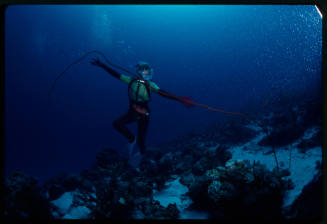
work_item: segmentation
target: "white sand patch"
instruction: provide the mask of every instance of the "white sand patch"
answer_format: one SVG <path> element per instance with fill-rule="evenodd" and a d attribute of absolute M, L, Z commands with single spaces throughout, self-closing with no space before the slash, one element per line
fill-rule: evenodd
<path fill-rule="evenodd" d="M 167 181 L 165 184 L 165 189 L 161 191 L 158 192 L 154 190 L 153 195 L 153 199 L 159 201 L 162 206 L 167 207 L 171 202 L 172 204 L 176 203 L 177 208 L 180 212 L 180 216 L 179 219 L 206 219 L 208 218 L 208 214 L 203 212 L 186 210 L 188 209 L 187 208 L 192 202 L 192 200 L 184 194 L 188 192 L 188 188 L 179 182 L 180 177 L 177 178 L 171 181 Z"/>
<path fill-rule="evenodd" d="M 291 172 L 290 178 L 291 178 L 295 185 L 295 188 L 289 191 L 287 197 L 284 202 L 284 206 L 287 206 L 291 204 L 301 192 L 304 186 L 309 183 L 318 172 L 315 168 L 317 161 L 322 161 L 322 147 L 317 147 L 311 149 L 304 154 L 300 152 L 296 149 L 292 151 L 292 159 L 290 172 Z"/>
<path fill-rule="evenodd" d="M 305 131 L 304 135 L 303 135 L 302 139 L 309 139 L 313 137 L 313 135 L 317 133 L 318 131 L 318 127 L 313 127 Z"/>
<path fill-rule="evenodd" d="M 154 199 L 159 201 L 162 206 L 167 207 L 169 203 L 176 203 L 177 208 L 180 209 L 184 208 L 189 205 L 189 201 L 182 200 L 182 195 L 188 192 L 188 188 L 180 183 L 178 178 L 172 181 L 167 181 L 165 184 L 165 189 L 161 191 L 157 192 L 155 191 L 153 195 Z"/>
<path fill-rule="evenodd" d="M 255 124 L 249 124 L 244 126 L 255 131 L 262 131 L 262 128 L 259 126 Z"/>
<path fill-rule="evenodd" d="M 62 194 L 59 198 L 50 202 L 52 205 L 56 206 L 59 213 L 55 212 L 53 213 L 55 217 L 55 218 L 72 219 L 87 219 L 89 215 L 91 212 L 91 210 L 85 206 L 80 206 L 74 207 L 73 205 L 73 201 L 74 195 L 77 193 L 74 191 L 72 192 L 66 192 Z"/>
<path fill-rule="evenodd" d="M 181 211 L 179 219 L 207 219 L 209 218 L 208 213 L 199 211 L 195 211 L 187 210 L 186 209 Z"/>
<path fill-rule="evenodd" d="M 80 206 L 76 207 L 73 207 L 68 214 L 67 214 L 62 218 L 65 219 L 88 219 L 89 217 L 90 212 L 91 214 L 91 210 L 85 206 Z"/>
<path fill-rule="evenodd" d="M 145 216 L 141 210 L 140 209 L 136 209 L 133 211 L 132 218 L 135 219 L 144 219 L 145 217 Z"/>
<path fill-rule="evenodd" d="M 73 199 L 73 192 L 65 192 L 57 199 L 50 202 L 53 205 L 57 207 L 57 209 L 61 215 L 66 214 L 69 210 L 72 205 Z"/>

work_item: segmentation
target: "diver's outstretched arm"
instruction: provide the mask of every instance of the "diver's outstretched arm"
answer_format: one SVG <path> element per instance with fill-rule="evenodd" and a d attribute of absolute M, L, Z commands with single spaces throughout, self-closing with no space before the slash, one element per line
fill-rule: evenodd
<path fill-rule="evenodd" d="M 176 96 L 165 91 L 161 89 L 160 89 L 156 91 L 158 94 L 166 98 L 171 99 L 178 101 L 182 103 L 186 106 L 189 107 L 194 105 L 194 103 L 193 102 L 189 100 L 190 96 L 184 97 Z"/>
<path fill-rule="evenodd" d="M 109 74 L 118 79 L 120 79 L 120 77 L 121 75 L 116 71 L 112 69 L 104 64 L 97 58 L 95 59 L 92 61 L 91 60 L 91 64 L 102 68 L 109 73 Z"/>
<path fill-rule="evenodd" d="M 160 89 L 156 91 L 158 92 L 157 93 L 162 96 L 166 98 L 176 100 L 178 101 L 179 99 L 179 97 L 169 93 L 161 89 Z"/>

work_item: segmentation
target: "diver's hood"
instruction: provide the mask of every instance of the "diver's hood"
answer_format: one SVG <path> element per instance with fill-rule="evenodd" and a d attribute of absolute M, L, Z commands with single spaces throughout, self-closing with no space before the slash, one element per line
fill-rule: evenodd
<path fill-rule="evenodd" d="M 151 69 L 150 72 L 150 74 L 145 77 L 142 76 L 143 79 L 147 81 L 152 80 L 153 74 L 153 69 Z"/>
<path fill-rule="evenodd" d="M 141 61 L 136 65 L 136 70 L 137 72 L 143 79 L 148 81 L 152 79 L 153 77 L 153 70 L 149 65 L 147 62 Z M 143 77 L 142 72 L 140 72 L 145 70 L 149 70 L 149 75 L 146 76 L 148 77 Z"/>
<path fill-rule="evenodd" d="M 150 66 L 147 62 L 141 61 L 139 61 L 136 65 L 136 70 L 146 70 L 144 69 L 148 70 L 152 68 Z"/>

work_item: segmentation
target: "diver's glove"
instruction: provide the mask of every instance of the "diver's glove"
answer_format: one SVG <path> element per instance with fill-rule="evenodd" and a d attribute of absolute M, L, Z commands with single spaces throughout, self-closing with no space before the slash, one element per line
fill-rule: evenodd
<path fill-rule="evenodd" d="M 171 99 L 176 100 L 182 103 L 187 107 L 195 106 L 194 105 L 194 103 L 190 100 L 189 100 L 191 96 L 182 97 L 176 96 L 172 94 L 168 93 L 168 92 L 161 89 L 160 89 L 156 91 L 157 93 L 166 98 L 167 98 Z"/>
<path fill-rule="evenodd" d="M 194 103 L 190 100 L 188 100 L 192 97 L 191 96 L 188 96 L 184 97 L 180 97 L 179 101 L 185 105 L 186 107 L 190 107 L 194 106 Z"/>
<path fill-rule="evenodd" d="M 94 58 L 91 62 L 92 65 L 96 66 L 103 67 L 104 64 L 97 58 Z"/>
<path fill-rule="evenodd" d="M 97 58 L 95 58 L 95 60 L 94 58 L 92 62 L 91 60 L 91 64 L 95 66 L 101 67 L 102 68 L 109 73 L 109 74 L 118 79 L 120 79 L 120 74 L 118 72 L 107 66 L 103 63 Z"/>

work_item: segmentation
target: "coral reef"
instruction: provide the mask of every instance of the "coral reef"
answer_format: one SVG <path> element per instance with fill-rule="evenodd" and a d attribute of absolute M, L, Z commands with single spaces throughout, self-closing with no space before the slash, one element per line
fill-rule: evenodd
<path fill-rule="evenodd" d="M 37 179 L 28 176 L 22 172 L 16 171 L 11 173 L 6 182 L 4 192 L 5 198 L 4 196 L 5 206 L 4 213 L 6 217 L 14 219 L 23 219 L 21 218 L 36 219 L 40 218 L 43 219 L 48 219 L 53 217 L 50 211 L 51 205 L 47 199 L 41 195 L 40 191 L 40 187 Z"/>
<path fill-rule="evenodd" d="M 189 133 L 176 139 L 169 144 L 154 147 L 147 151 L 140 164 L 138 169 L 131 167 L 124 156 L 116 150 L 111 148 L 103 148 L 96 153 L 96 162 L 88 169 L 84 169 L 78 174 L 60 174 L 45 182 L 42 186 L 38 186 L 36 179 L 19 172 L 12 173 L 7 179 L 5 186 L 5 216 L 9 218 L 68 219 L 178 219 L 192 213 L 214 219 L 230 220 L 235 219 L 255 219 L 266 220 L 289 218 L 313 220 L 321 218 L 322 179 L 321 164 L 317 166 L 318 173 L 314 178 L 302 191 L 299 197 L 287 208 L 282 207 L 286 196 L 294 187 L 295 183 L 291 180 L 285 157 L 279 167 L 270 170 L 262 161 L 275 165 L 273 156 L 267 152 L 266 146 L 279 147 L 296 147 L 303 155 L 315 148 L 320 149 L 322 132 L 319 116 L 310 121 L 309 117 L 319 115 L 319 104 L 309 101 L 314 108 L 305 111 L 305 103 L 289 106 L 287 110 L 277 110 L 258 118 L 258 122 L 265 126 L 269 132 L 267 136 L 261 127 L 252 124 L 250 127 L 248 121 L 237 119 L 226 119 L 226 122 L 217 122 L 202 133 Z M 261 153 L 255 160 L 233 159 L 236 154 L 235 149 L 238 152 Z M 172 194 L 171 189 L 167 192 L 167 183 L 178 183 L 181 189 L 178 194 Z M 166 198 L 174 198 L 175 202 L 159 200 L 165 197 L 165 192 L 169 194 Z M 270 163 L 264 157 L 271 157 Z M 181 199 L 176 201 L 176 195 Z"/>

